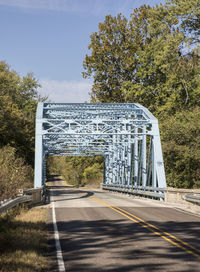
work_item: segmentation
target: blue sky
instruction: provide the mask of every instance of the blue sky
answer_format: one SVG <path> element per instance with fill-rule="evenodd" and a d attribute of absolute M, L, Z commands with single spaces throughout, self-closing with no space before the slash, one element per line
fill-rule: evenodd
<path fill-rule="evenodd" d="M 43 87 L 39 91 L 43 95 L 49 95 L 49 100 L 57 102 L 80 102 L 89 101 L 89 94 L 92 84 L 92 80 L 86 80 L 82 78 L 82 74 L 83 68 L 82 64 L 85 56 L 88 52 L 88 47 L 90 40 L 90 36 L 92 32 L 98 31 L 98 24 L 104 21 L 105 16 L 108 14 L 116 15 L 120 12 L 128 18 L 134 8 L 138 7 L 143 4 L 155 5 L 165 1 L 163 0 L 102 0 L 0 0 L 0 35 L 1 39 L 0 46 L 0 60 L 6 61 L 9 65 L 21 75 L 25 75 L 32 71 Z"/>

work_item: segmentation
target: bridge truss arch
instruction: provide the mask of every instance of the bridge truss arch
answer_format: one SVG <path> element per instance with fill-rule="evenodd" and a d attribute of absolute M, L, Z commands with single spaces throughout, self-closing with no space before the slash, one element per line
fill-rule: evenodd
<path fill-rule="evenodd" d="M 44 186 L 46 173 L 46 156 L 89 156 L 100 155 L 104 157 L 104 164 L 103 185 L 109 186 L 125 188 L 146 186 L 155 188 L 162 188 L 166 187 L 166 182 L 159 130 L 158 121 L 146 108 L 139 104 L 129 104 L 123 103 L 119 104 L 101 103 L 97 104 L 93 103 L 38 103 L 36 118 L 35 157 L 35 168 L 34 187 Z"/>

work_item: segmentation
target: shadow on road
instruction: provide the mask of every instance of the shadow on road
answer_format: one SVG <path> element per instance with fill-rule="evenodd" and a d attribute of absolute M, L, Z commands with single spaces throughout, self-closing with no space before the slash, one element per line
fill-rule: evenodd
<path fill-rule="evenodd" d="M 70 196 L 66 198 L 62 197 L 61 199 L 54 199 L 54 202 L 58 202 L 78 199 L 82 199 L 87 198 L 93 195 L 94 195 L 94 193 L 89 191 L 73 190 L 55 190 L 55 189 L 50 191 L 50 196 L 58 197 L 59 196 L 65 196 L 69 195 Z M 77 198 L 77 194 L 79 195 Z M 75 197 L 72 196 L 74 195 Z"/>
<path fill-rule="evenodd" d="M 50 175 L 48 178 L 48 186 L 46 186 L 50 189 L 60 189 L 75 188 L 75 186 L 71 185 L 65 185 L 63 184 L 63 180 L 61 176 L 59 175 Z"/>
<path fill-rule="evenodd" d="M 69 185 L 63 185 L 63 181 L 61 176 L 57 175 L 50 175 L 48 181 L 49 185 L 47 187 L 47 191 L 46 204 L 49 204 L 50 202 L 50 196 L 56 197 L 63 196 L 69 196 L 66 198 L 62 197 L 61 199 L 54 199 L 54 202 L 58 202 L 62 201 L 79 199 L 86 198 L 87 198 L 93 195 L 94 193 L 90 191 L 83 190 L 79 190 L 78 191 L 77 186 Z M 70 190 L 70 188 L 75 188 L 72 190 Z M 77 194 L 79 195 L 77 198 Z M 74 195 L 75 197 L 72 196 Z"/>
<path fill-rule="evenodd" d="M 110 272 L 151 271 L 179 271 L 183 272 L 199 271 L 199 260 L 185 251 L 169 243 L 156 235 L 147 229 L 140 226 L 139 224 L 131 222 L 125 219 L 117 220 L 97 220 L 76 220 L 62 221 L 58 222 L 58 227 L 60 235 L 60 240 L 64 259 L 68 269 L 67 271 L 106 271 Z M 185 241 L 192 244 L 200 249 L 199 245 L 200 237 L 199 222 L 159 222 L 159 227 L 165 230 L 169 230 L 178 237 L 183 236 Z M 95 218 L 95 211 L 90 208 L 81 208 L 82 212 L 88 214 L 92 213 Z M 54 240 L 52 239 L 50 243 L 51 245 L 50 255 L 55 254 L 54 247 Z M 150 224 L 158 226 L 158 222 L 151 221 Z M 72 209 L 71 213 L 76 213 L 76 209 Z M 52 230 L 51 223 L 48 227 Z M 97 208 L 102 210 L 107 208 Z M 60 212 L 60 217 L 63 215 Z"/>

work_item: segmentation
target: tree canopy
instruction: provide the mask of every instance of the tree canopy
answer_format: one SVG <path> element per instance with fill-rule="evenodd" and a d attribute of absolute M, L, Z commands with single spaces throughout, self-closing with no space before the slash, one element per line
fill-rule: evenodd
<path fill-rule="evenodd" d="M 129 21 L 120 14 L 116 17 L 106 16 L 105 21 L 99 24 L 99 31 L 91 34 L 91 42 L 88 47 L 91 51 L 91 55 L 86 55 L 83 65 L 85 72 L 83 72 L 83 77 L 89 77 L 93 74 L 94 82 L 91 94 L 91 102 L 137 102 L 141 103 L 155 113 L 159 114 L 165 112 L 174 112 L 179 109 L 184 109 L 188 107 L 196 105 L 200 98 L 199 57 L 199 48 L 196 42 L 199 38 L 199 33 L 198 29 L 199 21 L 199 1 L 193 1 L 189 4 L 185 5 L 186 1 L 181 1 L 170 1 L 163 5 L 157 6 L 152 8 L 146 5 L 134 10 Z"/>

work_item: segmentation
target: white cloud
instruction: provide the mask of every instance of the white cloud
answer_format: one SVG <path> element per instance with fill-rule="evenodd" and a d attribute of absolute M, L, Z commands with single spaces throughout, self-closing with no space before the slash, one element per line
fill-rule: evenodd
<path fill-rule="evenodd" d="M 43 79 L 39 81 L 42 86 L 39 90 L 39 93 L 43 96 L 48 95 L 48 99 L 52 101 L 53 102 L 60 102 L 71 103 L 76 102 L 78 103 L 87 101 L 88 102 L 90 101 L 89 92 L 91 91 L 92 83 L 86 80 L 80 81 L 60 81 L 48 79 Z"/>
<path fill-rule="evenodd" d="M 109 13 L 113 13 L 123 12 L 127 10 L 125 9 L 131 10 L 129 9 L 136 5 L 138 6 L 138 1 L 134 0 L 120 0 L 116 1 L 110 0 L 112 1 L 106 0 L 0 0 L 0 5 L 15 7 L 24 8 L 22 9 L 27 9 L 59 11 L 71 12 L 82 13 L 88 13 L 97 15 Z"/>
<path fill-rule="evenodd" d="M 84 6 L 83 2 L 81 3 L 80 1 L 74 0 L 0 0 L 0 5 L 10 6 L 14 7 L 18 7 L 28 9 L 37 9 L 61 11 L 77 11 L 75 10 L 82 11 L 80 10 L 85 9 Z"/>

